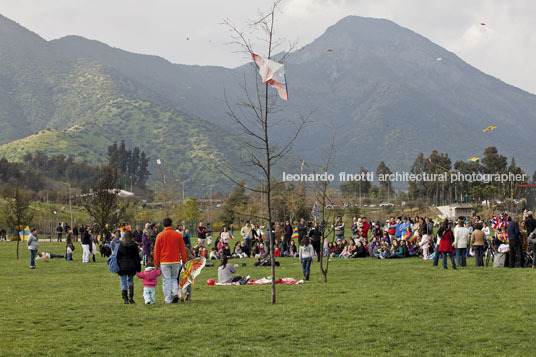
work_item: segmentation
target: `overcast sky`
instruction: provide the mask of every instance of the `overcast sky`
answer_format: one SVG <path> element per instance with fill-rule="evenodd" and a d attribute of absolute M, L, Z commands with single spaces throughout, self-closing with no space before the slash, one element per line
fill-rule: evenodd
<path fill-rule="evenodd" d="M 298 47 L 302 47 L 321 35 L 327 28 L 345 16 L 354 15 L 389 19 L 426 37 L 458 55 L 473 66 L 506 82 L 536 94 L 536 32 L 533 28 L 536 1 L 530 0 L 344 0 L 285 0 L 282 4 L 277 28 L 279 36 L 298 41 Z M 228 18 L 241 27 L 247 19 L 256 18 L 258 9 L 266 9 L 271 4 L 270 0 L 43 0 L 0 0 L 0 14 L 12 19 L 48 40 L 74 34 L 101 41 L 113 46 L 130 51 L 161 56 L 174 63 L 193 64 L 205 64 L 235 67 L 247 61 L 244 55 L 233 52 L 233 48 L 229 46 L 230 34 L 221 23 L 224 18 Z"/>

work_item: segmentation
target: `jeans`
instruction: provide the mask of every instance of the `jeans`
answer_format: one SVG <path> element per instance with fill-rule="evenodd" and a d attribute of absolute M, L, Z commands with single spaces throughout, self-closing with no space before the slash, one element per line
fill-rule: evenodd
<path fill-rule="evenodd" d="M 121 290 L 128 290 L 128 287 L 134 285 L 134 282 L 133 275 L 120 275 L 120 280 Z"/>
<path fill-rule="evenodd" d="M 474 245 L 473 248 L 474 253 L 475 257 L 475 266 L 479 267 L 484 266 L 483 262 L 484 246 L 480 245 Z"/>
<path fill-rule="evenodd" d="M 336 235 L 336 240 L 344 240 L 344 234 L 342 235 Z"/>
<path fill-rule="evenodd" d="M 88 244 L 82 244 L 83 252 L 83 257 L 82 262 L 85 263 L 89 263 L 90 259 L 90 245 Z"/>
<path fill-rule="evenodd" d="M 307 257 L 309 258 L 303 258 L 302 261 L 302 270 L 304 274 L 304 275 L 308 275 L 310 272 L 310 268 L 312 260 L 312 257 Z"/>
<path fill-rule="evenodd" d="M 442 258 L 442 264 L 444 269 L 448 269 L 447 266 L 447 255 L 449 256 L 451 261 L 452 267 L 454 269 L 456 269 L 456 264 L 454 258 L 454 256 L 452 252 L 441 252 Z"/>
<path fill-rule="evenodd" d="M 533 267 L 536 266 L 536 244 L 532 243 L 530 243 L 530 245 L 532 252 L 533 260 L 532 265 Z"/>
<path fill-rule="evenodd" d="M 436 244 L 435 249 L 435 253 L 433 262 L 433 266 L 438 266 L 440 255 L 441 257 L 441 252 L 439 252 L 439 244 Z"/>
<path fill-rule="evenodd" d="M 72 253 L 66 253 L 66 260 L 68 261 L 72 261 Z"/>
<path fill-rule="evenodd" d="M 456 248 L 456 261 L 458 266 L 466 267 L 467 248 Z"/>
<path fill-rule="evenodd" d="M 521 267 L 522 252 L 522 248 L 521 243 L 519 239 L 514 239 L 509 241 L 510 249 L 510 257 L 509 264 L 511 268 L 516 267 Z"/>
<path fill-rule="evenodd" d="M 143 295 L 145 303 L 146 304 L 155 304 L 155 287 L 144 287 L 143 291 Z"/>
<path fill-rule="evenodd" d="M 163 288 L 163 292 L 165 299 L 165 303 L 171 303 L 173 296 L 178 294 L 178 275 L 180 270 L 180 266 L 179 262 L 174 264 L 161 264 L 160 267 L 162 274 Z"/>
<path fill-rule="evenodd" d="M 30 250 L 30 265 L 31 267 L 35 267 L 35 258 L 37 254 L 38 250 Z"/>

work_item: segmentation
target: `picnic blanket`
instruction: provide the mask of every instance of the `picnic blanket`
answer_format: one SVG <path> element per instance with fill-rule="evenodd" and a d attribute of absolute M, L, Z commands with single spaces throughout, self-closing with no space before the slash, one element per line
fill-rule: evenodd
<path fill-rule="evenodd" d="M 280 278 L 275 281 L 276 284 L 282 284 L 293 285 L 302 284 L 305 282 L 302 280 L 296 280 L 292 278 Z M 269 278 L 262 278 L 258 280 L 253 280 L 247 283 L 246 285 L 262 285 L 271 284 L 272 280 Z M 240 285 L 240 283 L 238 282 L 233 282 L 231 283 L 216 283 L 213 285 L 219 286 Z"/>

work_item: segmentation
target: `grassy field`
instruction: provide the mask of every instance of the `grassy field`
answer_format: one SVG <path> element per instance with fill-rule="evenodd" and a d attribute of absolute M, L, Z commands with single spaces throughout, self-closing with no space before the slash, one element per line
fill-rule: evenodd
<path fill-rule="evenodd" d="M 533 333 L 536 327 L 533 301 L 536 294 L 535 273 L 532 269 L 475 268 L 473 259 L 468 260 L 469 267 L 455 271 L 433 268 L 431 263 L 415 258 L 385 261 L 371 259 L 331 260 L 328 284 L 321 282 L 318 263 L 312 266 L 311 281 L 299 286 L 278 286 L 277 305 L 270 305 L 270 286 L 248 286 L 212 287 L 203 283 L 210 278 L 216 278 L 216 267 L 206 267 L 193 287 L 193 301 L 175 305 L 163 305 L 161 281 L 157 287 L 157 305 L 149 306 L 143 304 L 141 281 L 135 277 L 136 305 L 122 305 L 119 278 L 108 271 L 104 259 L 97 257 L 97 264 L 81 264 L 81 246 L 75 252 L 75 262 L 56 259 L 48 262 L 38 261 L 36 270 L 29 270 L 29 252 L 21 245 L 21 260 L 15 260 L 15 243 L 0 243 L 1 288 L 3 292 L 0 301 L 0 356 L 66 355 L 155 356 L 159 355 L 232 356 L 271 355 L 391 355 L 400 356 L 427 355 L 494 356 L 531 355 L 533 351 Z M 277 277 L 301 278 L 301 268 L 296 259 L 282 258 Z M 237 269 L 240 275 L 250 274 L 254 280 L 269 275 L 269 267 L 252 267 L 253 260 L 242 261 L 248 265 Z M 63 244 L 41 243 L 41 250 L 63 254 Z"/>

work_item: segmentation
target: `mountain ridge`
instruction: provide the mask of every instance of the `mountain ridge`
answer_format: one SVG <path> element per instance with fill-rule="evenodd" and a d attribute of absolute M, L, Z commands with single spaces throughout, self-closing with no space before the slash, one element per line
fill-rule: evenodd
<path fill-rule="evenodd" d="M 315 122 L 305 129 L 294 146 L 294 153 L 312 164 L 322 164 L 320 159 L 329 149 L 326 122 L 333 120 L 337 129 L 337 160 L 334 170 L 355 171 L 362 165 L 372 171 L 382 159 L 393 170 L 408 170 L 419 152 L 429 153 L 434 149 L 449 154 L 453 160 L 464 160 L 480 153 L 488 146 L 497 146 L 501 153 L 512 156 L 525 168 L 534 169 L 530 144 L 530 135 L 527 130 L 536 112 L 536 96 L 476 69 L 455 54 L 437 45 L 425 37 L 388 20 L 349 16 L 338 21 L 312 42 L 289 54 L 286 70 L 290 93 L 290 102 L 277 102 L 282 114 L 276 114 L 274 119 L 284 119 L 312 111 Z M 157 112 L 175 113 L 199 122 L 201 131 L 192 129 L 195 124 L 186 125 L 202 140 L 208 140 L 201 134 L 204 130 L 217 132 L 212 137 L 233 137 L 218 143 L 218 150 L 223 156 L 239 150 L 239 132 L 228 117 L 225 93 L 231 106 L 244 95 L 240 88 L 245 76 L 248 86 L 255 82 L 256 68 L 250 63 L 231 69 L 220 67 L 175 64 L 159 56 L 131 53 L 95 40 L 89 40 L 79 36 L 67 36 L 51 41 L 35 39 L 41 47 L 44 43 L 50 59 L 59 58 L 59 62 L 38 61 L 30 56 L 19 64 L 11 57 L 10 69 L 22 65 L 36 69 L 28 79 L 21 74 L 12 78 L 0 68 L 0 97 L 0 123 L 12 120 L 6 113 L 21 118 L 11 131 L 22 138 L 44 129 L 39 121 L 51 113 L 50 101 L 71 98 L 57 108 L 53 106 L 52 123 L 55 128 L 72 125 L 91 126 L 91 118 L 87 117 L 80 123 L 80 116 L 90 114 L 91 103 L 83 102 L 86 106 L 82 114 L 76 100 L 82 100 L 85 90 L 95 90 L 89 99 L 102 104 L 96 88 L 73 85 L 85 75 L 78 72 L 76 79 L 68 78 L 77 65 L 87 68 L 98 66 L 109 73 L 120 90 L 118 95 L 152 104 L 159 108 Z M 25 96 L 11 95 L 30 86 L 29 91 L 48 93 L 42 101 L 32 102 Z M 278 141 L 284 139 L 289 129 L 283 126 L 271 132 Z M 104 111 L 97 111 L 100 120 L 115 122 L 113 118 Z M 489 125 L 496 125 L 500 129 L 484 134 L 480 131 Z M 0 63 L 7 61 L 0 50 Z M 288 158 L 291 167 L 296 159 L 292 156 Z M 137 106 L 132 102 L 123 104 L 130 108 Z M 136 129 L 131 128 L 128 135 L 134 135 Z M 513 136 L 517 139 L 513 143 L 507 135 Z M 134 117 L 140 120 L 141 114 L 137 112 Z M 0 137 L 0 143 L 7 139 Z"/>

